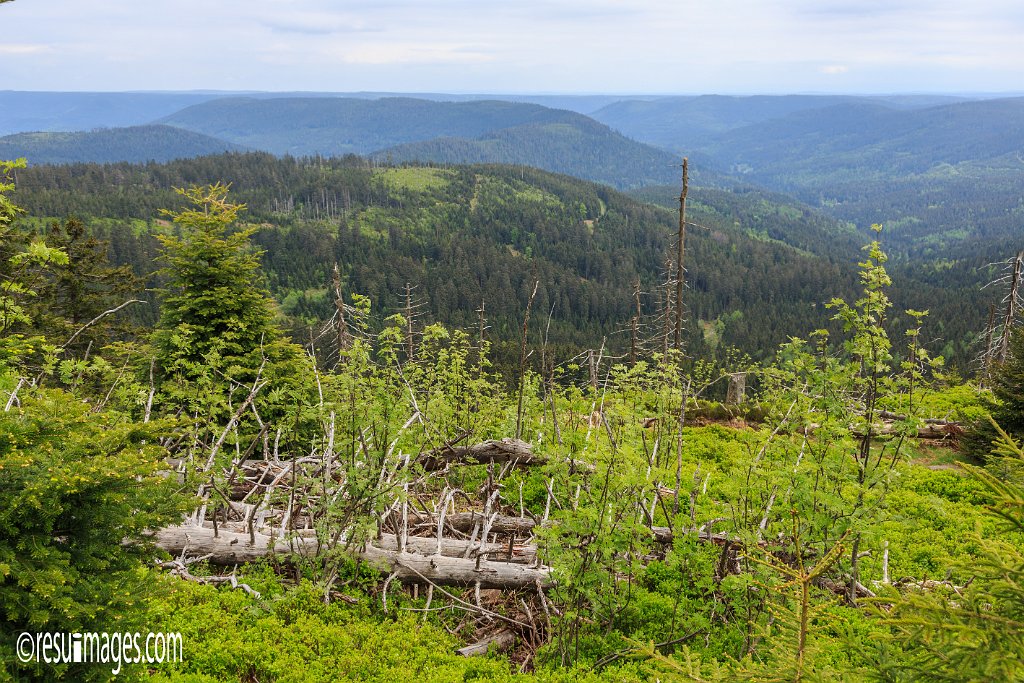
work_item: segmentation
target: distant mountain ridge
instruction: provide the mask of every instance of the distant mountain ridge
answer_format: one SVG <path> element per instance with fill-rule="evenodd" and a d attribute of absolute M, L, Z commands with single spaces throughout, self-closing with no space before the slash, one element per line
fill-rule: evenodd
<path fill-rule="evenodd" d="M 98 128 L 108 128 L 144 125 L 188 106 L 219 97 L 213 93 L 138 93 L 116 92 L 35 92 L 0 90 L 0 136 L 23 132 L 65 132 L 86 131 Z"/>
<path fill-rule="evenodd" d="M 1024 97 L 953 104 L 905 111 L 859 102 L 812 110 L 799 111 L 783 117 L 735 129 L 702 146 L 700 151 L 724 166 L 741 169 L 753 178 L 767 180 L 782 190 L 786 184 L 809 182 L 819 185 L 830 176 L 847 174 L 851 169 L 862 175 L 899 175 L 924 173 L 941 164 L 982 163 L 1013 157 L 1024 150 Z"/>
<path fill-rule="evenodd" d="M 40 132 L 20 133 L 0 138 L 0 159 L 26 157 L 31 164 L 63 164 L 93 162 L 97 163 L 165 161 L 244 150 L 241 146 L 204 135 L 164 125 L 148 125 L 123 128 L 104 129 L 86 132 Z"/>
<path fill-rule="evenodd" d="M 540 105 L 499 101 L 442 102 L 409 98 L 385 98 L 373 100 L 354 98 L 225 98 L 191 106 L 164 118 L 160 122 L 278 154 L 336 156 L 350 153 L 363 155 L 393 146 L 440 137 L 475 137 L 495 130 L 528 124 L 580 121 L 582 115 L 564 110 L 550 109 Z"/>
<path fill-rule="evenodd" d="M 800 112 L 824 109 L 839 105 L 869 104 L 897 110 L 922 108 L 955 102 L 963 99 L 950 96 L 882 96 L 874 97 L 825 95 L 737 96 L 703 95 L 686 97 L 669 97 L 646 100 L 625 100 L 612 103 L 590 114 L 593 118 L 635 139 L 676 152 L 690 152 L 718 136 L 743 127 L 778 119 Z"/>

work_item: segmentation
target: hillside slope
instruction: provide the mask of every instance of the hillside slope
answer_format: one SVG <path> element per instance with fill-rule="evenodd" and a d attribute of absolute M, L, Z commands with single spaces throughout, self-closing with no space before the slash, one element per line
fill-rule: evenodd
<path fill-rule="evenodd" d="M 307 98 L 266 99 L 246 98 L 226 98 L 189 107 L 165 118 L 161 122 L 277 154 L 338 156 L 349 153 L 364 154 L 405 143 L 446 136 L 474 137 L 499 129 L 534 123 L 552 123 L 569 121 L 583 117 L 572 112 L 547 108 L 540 105 L 495 101 L 443 102 L 410 98 Z"/>
<path fill-rule="evenodd" d="M 679 158 L 661 150 L 633 141 L 592 120 L 580 116 L 564 122 L 522 125 L 489 132 L 478 138 L 446 137 L 396 146 L 376 153 L 374 158 L 396 162 L 430 162 L 448 164 L 473 163 L 496 163 L 526 165 L 623 188 L 669 182 L 679 176 Z"/>
<path fill-rule="evenodd" d="M 928 172 L 941 165 L 968 164 L 986 166 L 994 164 L 1024 164 L 1017 155 L 1024 150 L 1024 97 L 953 104 L 901 112 L 881 105 L 855 103 L 802 112 L 733 130 L 702 146 L 701 151 L 713 157 L 721 164 L 740 169 L 755 179 L 769 181 L 778 186 L 807 187 L 849 178 L 880 178 Z"/>
<path fill-rule="evenodd" d="M 872 105 L 894 110 L 910 110 L 956 102 L 960 98 L 940 96 L 888 96 L 874 97 L 809 95 L 745 96 L 702 95 L 689 97 L 671 97 L 643 100 L 625 100 L 610 104 L 590 114 L 595 119 L 637 140 L 680 153 L 689 153 L 721 134 L 747 126 L 775 120 L 800 112 L 808 112 L 840 105 Z"/>
<path fill-rule="evenodd" d="M 142 125 L 186 107 L 219 97 L 212 93 L 178 93 L 56 92 L 0 91 L 0 136 L 21 132 L 42 131 L 83 131 L 95 129 Z"/>
<path fill-rule="evenodd" d="M 607 187 L 522 167 L 490 166 L 375 168 L 355 158 L 298 163 L 258 153 L 177 161 L 167 165 L 35 167 L 19 174 L 18 200 L 35 216 L 81 215 L 113 241 L 112 254 L 146 272 L 154 247 L 146 234 L 161 230 L 158 208 L 179 206 L 180 199 L 170 188 L 191 182 L 231 181 L 235 199 L 250 206 L 245 219 L 262 226 L 255 239 L 266 251 L 264 262 L 272 289 L 294 321 L 329 318 L 333 309 L 328 290 L 333 262 L 341 264 L 344 291 L 368 294 L 382 315 L 402 309 L 406 282 L 425 303 L 429 318 L 473 328 L 481 302 L 485 302 L 492 336 L 512 355 L 526 302 L 535 281 L 540 282 L 534 310 L 551 316 L 549 340 L 564 350 L 606 344 L 619 352 L 628 344 L 627 326 L 634 309 L 633 284 L 641 283 L 645 336 L 654 336 L 661 327 L 655 320 L 666 252 L 677 223 L 675 212 L 637 202 Z M 766 357 L 791 334 L 805 334 L 822 325 L 823 304 L 833 296 L 849 296 L 857 289 L 853 254 L 820 257 L 759 234 L 773 219 L 754 207 L 747 216 L 738 215 L 721 194 L 703 194 L 695 188 L 692 218 L 698 224 L 687 237 L 689 348 L 695 352 L 734 345 L 757 357 Z"/>
<path fill-rule="evenodd" d="M 164 161 L 242 150 L 240 146 L 208 136 L 164 125 L 150 125 L 124 128 L 104 129 L 86 132 L 43 132 L 21 133 L 0 138 L 0 159 L 25 157 L 35 164 L 62 164 L 90 162 L 95 163 Z"/>

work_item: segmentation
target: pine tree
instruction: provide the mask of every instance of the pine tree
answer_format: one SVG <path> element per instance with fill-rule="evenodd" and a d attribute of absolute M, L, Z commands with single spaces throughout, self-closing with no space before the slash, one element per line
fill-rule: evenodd
<path fill-rule="evenodd" d="M 160 320 L 153 338 L 159 370 L 165 375 L 192 381 L 213 372 L 241 382 L 251 379 L 261 363 L 261 352 L 281 337 L 275 325 L 272 299 L 260 281 L 260 252 L 251 247 L 250 239 L 256 228 L 237 229 L 233 225 L 244 206 L 227 201 L 228 186 L 220 184 L 178 190 L 193 206 L 179 212 L 165 212 L 181 229 L 181 236 L 162 236 L 164 271 L 168 283 L 163 291 Z"/>
<path fill-rule="evenodd" d="M 125 322 L 125 313 L 118 316 L 107 316 L 82 329 L 89 323 L 105 312 L 127 301 L 141 289 L 142 284 L 129 265 L 109 266 L 107 254 L 108 243 L 88 234 L 84 224 L 75 218 L 51 224 L 47 239 L 48 244 L 63 251 L 68 257 L 68 263 L 54 266 L 46 282 L 39 287 L 38 295 L 33 303 L 33 315 L 39 328 L 54 342 L 62 343 L 79 333 L 67 350 L 77 355 L 84 352 L 91 344 L 94 352 L 107 343 L 130 332 L 131 326 Z"/>
<path fill-rule="evenodd" d="M 882 663 L 885 680 L 968 681 L 1024 681 L 1024 553 L 1009 539 L 1024 532 L 1024 452 L 1019 443 L 992 422 L 997 438 L 993 459 L 1006 477 L 998 477 L 985 468 L 964 464 L 967 473 L 987 489 L 993 500 L 987 511 L 1000 525 L 998 538 L 977 538 L 981 551 L 971 566 L 973 576 L 966 586 L 937 586 L 935 590 L 906 592 L 895 600 L 881 596 L 875 601 L 884 620 L 895 627 L 906 656 Z"/>
<path fill-rule="evenodd" d="M 987 406 L 992 417 L 1010 436 L 1017 438 L 1024 437 L 1024 329 L 1018 327 L 1011 334 L 1007 359 L 1001 363 L 994 365 L 991 371 L 991 386 L 993 398 Z M 970 455 L 980 460 L 987 460 L 999 435 L 987 420 L 973 425 L 963 440 L 963 449 Z"/>
<path fill-rule="evenodd" d="M 1019 436 L 1024 435 L 1024 330 L 1018 328 L 1012 333 L 1010 343 L 1010 352 L 1006 362 L 997 367 L 994 374 L 992 388 L 994 396 L 998 399 L 998 403 L 992 407 L 992 415 L 996 422 L 1010 435 Z"/>

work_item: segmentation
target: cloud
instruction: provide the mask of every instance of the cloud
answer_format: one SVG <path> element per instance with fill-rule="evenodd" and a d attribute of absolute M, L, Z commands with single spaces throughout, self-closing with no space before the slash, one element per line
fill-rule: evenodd
<path fill-rule="evenodd" d="M 673 0 L 520 0 L 516 3 L 467 0 L 203 0 L 44 0 L 0 5 L 0 21 L 11 42 L 0 42 L 0 88 L 74 90 L 197 89 L 446 92 L 613 92 L 624 93 L 774 92 L 815 90 L 892 91 L 911 83 L 916 88 L 1016 90 L 1024 76 L 1024 4 L 1017 0 L 864 0 L 719 0 L 713 3 Z"/>
<path fill-rule="evenodd" d="M 263 26 L 277 33 L 294 33 L 306 35 L 329 35 L 339 33 L 358 33 L 379 32 L 384 31 L 382 27 L 370 24 L 363 20 L 353 17 L 342 16 L 327 12 L 316 13 L 308 12 L 290 14 L 286 16 L 276 16 L 270 17 L 261 22 Z"/>
<path fill-rule="evenodd" d="M 0 43 L 0 55 L 29 55 L 49 52 L 53 49 L 49 45 L 41 44 L 12 43 L 7 44 Z"/>
<path fill-rule="evenodd" d="M 335 58 L 347 64 L 360 65 L 414 65 L 437 64 L 477 64 L 492 61 L 493 56 L 470 45 L 427 43 L 393 43 L 377 44 L 371 43 L 348 47 L 334 48 L 328 51 Z"/>

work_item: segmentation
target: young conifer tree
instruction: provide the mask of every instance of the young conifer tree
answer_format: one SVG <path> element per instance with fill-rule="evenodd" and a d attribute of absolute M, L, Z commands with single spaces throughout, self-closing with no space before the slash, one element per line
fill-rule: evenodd
<path fill-rule="evenodd" d="M 193 381 L 213 370 L 241 382 L 251 379 L 261 362 L 260 350 L 275 342 L 281 336 L 275 326 L 272 299 L 261 283 L 259 252 L 251 247 L 250 239 L 256 228 L 235 228 L 235 222 L 244 205 L 230 203 L 227 198 L 228 186 L 219 184 L 178 190 L 192 205 L 179 212 L 165 212 L 181 230 L 181 236 L 169 235 L 161 236 L 167 284 L 163 291 L 160 320 L 153 338 L 159 370 L 165 375 Z"/>

